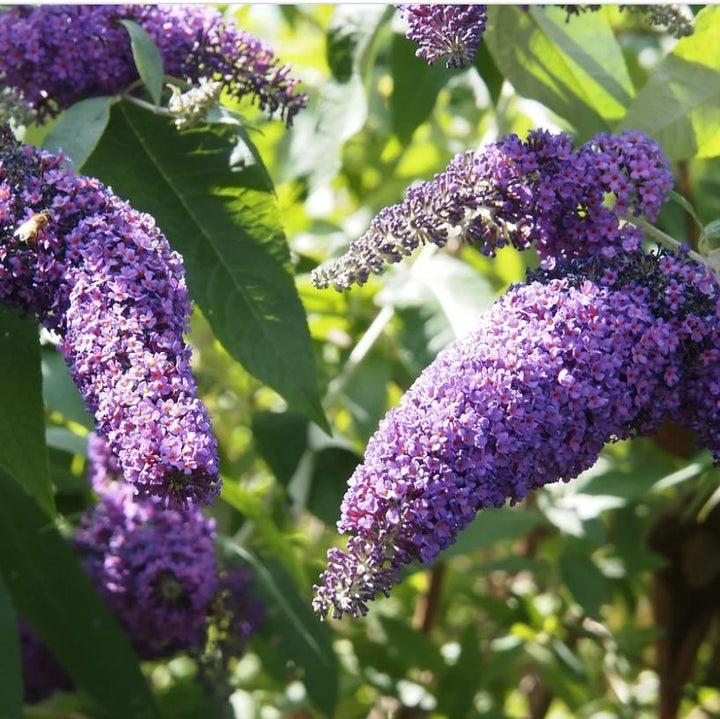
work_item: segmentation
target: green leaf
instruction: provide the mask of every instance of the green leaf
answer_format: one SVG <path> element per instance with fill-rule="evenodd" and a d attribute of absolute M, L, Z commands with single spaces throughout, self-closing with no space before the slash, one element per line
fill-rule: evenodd
<path fill-rule="evenodd" d="M 63 112 L 44 140 L 43 147 L 56 154 L 60 149 L 72 160 L 75 171 L 79 171 L 90 156 L 104 132 L 110 119 L 110 109 L 118 99 L 114 97 L 107 96 L 86 99 L 79 101 Z"/>
<path fill-rule="evenodd" d="M 638 94 L 622 122 L 621 127 L 642 130 L 659 142 L 668 156 L 675 159 L 706 158 L 720 155 L 720 7 L 704 7 L 695 19 L 695 31 L 692 35 L 679 41 L 673 50 L 653 71 L 646 85 Z"/>
<path fill-rule="evenodd" d="M 290 668 L 293 664 L 299 671 L 313 705 L 328 717 L 333 716 L 338 699 L 339 681 L 337 660 L 332 645 L 332 636 L 328 626 L 322 623 L 312 611 L 309 602 L 299 594 L 294 582 L 284 569 L 275 561 L 260 558 L 235 543 L 228 541 L 223 544 L 231 552 L 235 553 L 252 567 L 257 583 L 257 589 L 266 602 L 270 615 L 264 626 L 265 633 L 272 632 L 272 639 L 278 643 L 278 649 Z"/>
<path fill-rule="evenodd" d="M 17 617 L 2 575 L 0 573 L 0 719 L 22 719 L 23 688 L 20 646 Z"/>
<path fill-rule="evenodd" d="M 381 5 L 339 5 L 334 8 L 328 27 L 328 58 L 334 73 L 340 76 L 330 78 L 322 88 L 315 112 L 304 112 L 296 120 L 291 134 L 290 161 L 295 176 L 306 176 L 310 192 L 331 182 L 342 167 L 341 149 L 345 142 L 363 128 L 367 115 L 366 77 L 379 31 L 393 11 Z"/>
<path fill-rule="evenodd" d="M 44 431 L 44 416 L 40 364 L 40 348 L 36 323 L 29 318 L 22 316 L 15 310 L 0 306 L 0 395 L 2 399 L 0 406 L 0 467 L 32 496 L 49 516 L 54 516 L 55 510 Z"/>
<path fill-rule="evenodd" d="M 347 488 L 347 482 L 350 477 L 362 459 L 358 454 L 346 448 L 337 446 L 327 446 L 316 452 L 314 456 L 314 464 L 307 506 L 310 511 L 329 525 L 334 525 L 339 518 L 341 502 Z"/>
<path fill-rule="evenodd" d="M 47 644 L 69 675 L 113 716 L 119 719 L 155 719 L 158 715 L 150 692 L 140 670 L 137 658 L 113 614 L 97 595 L 72 549 L 45 515 L 5 472 L 0 469 L 0 488 L 3 498 L 0 508 L 0 569 L 17 610 Z"/>
<path fill-rule="evenodd" d="M 224 347 L 251 373 L 281 394 L 289 403 L 324 428 L 328 426 L 320 403 L 314 356 L 306 319 L 290 270 L 289 251 L 280 224 L 276 200 L 265 170 L 250 148 L 230 125 L 201 126 L 178 134 L 170 122 L 123 102 L 112 109 L 110 126 L 85 168 L 111 186 L 122 197 L 128 198 L 136 208 L 153 214 L 175 249 L 182 253 L 192 294 Z"/>
<path fill-rule="evenodd" d="M 434 674 L 440 674 L 444 668 L 444 662 L 438 648 L 427 635 L 410 626 L 406 619 L 378 616 L 376 620 L 381 630 L 380 642 L 386 645 L 390 656 L 401 660 L 405 667 L 415 667 L 419 669 L 429 670 Z"/>
<path fill-rule="evenodd" d="M 308 420 L 303 416 L 294 412 L 268 412 L 253 412 L 252 419 L 252 431 L 258 451 L 280 483 L 286 486 L 290 482 L 307 447 L 308 437 Z"/>
<path fill-rule="evenodd" d="M 496 105 L 500 96 L 504 79 L 503 75 L 499 71 L 490 54 L 486 42 L 482 42 L 480 45 L 476 54 L 474 65 L 481 77 L 487 88 L 492 104 Z"/>
<path fill-rule="evenodd" d="M 149 35 L 140 25 L 133 21 L 125 19 L 118 20 L 126 29 L 130 37 L 133 56 L 136 67 L 141 78 L 156 105 L 160 105 L 164 73 L 162 56 L 156 45 Z"/>
<path fill-rule="evenodd" d="M 485 509 L 479 512 L 468 527 L 462 531 L 455 543 L 442 553 L 441 558 L 445 560 L 451 557 L 466 554 L 491 545 L 498 541 L 518 539 L 527 532 L 544 523 L 543 517 L 536 512 L 518 508 L 503 507 Z"/>
<path fill-rule="evenodd" d="M 399 314 L 403 322 L 402 335 L 403 343 L 411 355 L 415 369 L 420 370 L 429 364 L 439 351 L 456 339 L 465 335 L 474 328 L 484 310 L 492 304 L 494 293 L 489 280 L 466 263 L 456 258 L 441 254 L 420 256 L 409 270 L 400 271 L 391 278 L 377 296 L 378 304 L 400 308 Z"/>
<path fill-rule="evenodd" d="M 92 431 L 95 429 L 93 417 L 88 411 L 80 393 L 73 381 L 69 370 L 60 352 L 53 349 L 47 349 L 42 352 L 41 364 L 44 400 L 49 409 L 61 413 L 65 418 L 83 426 Z"/>
<path fill-rule="evenodd" d="M 621 49 L 603 12 L 589 13 L 573 18 L 571 23 L 565 23 L 565 12 L 558 8 L 532 8 L 526 12 L 513 6 L 490 6 L 484 38 L 495 64 L 520 94 L 541 102 L 564 119 L 586 138 L 599 131 L 608 130 L 612 122 L 622 118 L 633 97 L 634 91 Z"/>
<path fill-rule="evenodd" d="M 598 620 L 602 618 L 600 612 L 601 605 L 609 598 L 610 594 L 609 582 L 589 556 L 577 550 L 569 550 L 562 553 L 559 558 L 559 566 L 563 581 L 574 598 L 588 616 Z"/>
<path fill-rule="evenodd" d="M 473 714 L 473 700 L 481 682 L 486 680 L 484 673 L 481 669 L 482 657 L 480 650 L 480 643 L 476 627 L 471 623 L 465 629 L 460 641 L 460 654 L 456 662 L 445 670 L 440 680 L 438 690 L 438 702 L 443 714 L 447 714 L 448 719 L 466 719 Z"/>
<path fill-rule="evenodd" d="M 439 62 L 431 66 L 415 55 L 417 44 L 408 40 L 400 34 L 395 34 L 392 40 L 390 65 L 393 81 L 393 90 L 389 100 L 393 130 L 402 143 L 409 143 L 414 132 L 428 117 L 432 111 L 438 94 L 454 73 Z"/>

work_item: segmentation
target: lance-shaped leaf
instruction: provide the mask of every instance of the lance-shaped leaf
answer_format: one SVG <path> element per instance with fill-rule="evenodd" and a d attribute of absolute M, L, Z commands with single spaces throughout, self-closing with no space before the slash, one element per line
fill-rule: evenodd
<path fill-rule="evenodd" d="M 109 609 L 97 595 L 72 549 L 47 517 L 8 474 L 0 468 L 0 489 L 3 499 L 0 503 L 0 568 L 15 608 L 47 644 L 74 681 L 106 709 L 110 716 L 120 719 L 157 719 L 158 715 L 152 697 L 127 638 Z"/>
<path fill-rule="evenodd" d="M 40 362 L 40 348 L 36 323 L 29 318 L 21 316 L 16 310 L 0 307 L 0 423 L 0 467 L 30 495 L 34 498 L 47 514 L 53 516 L 55 509 L 44 433 L 45 429 Z"/>
<path fill-rule="evenodd" d="M 626 128 L 643 130 L 659 142 L 668 156 L 675 159 L 706 158 L 720 155 L 720 6 L 704 8 L 696 17 L 694 34 L 679 41 L 673 50 L 654 70 L 649 80 L 630 107 L 621 125 Z"/>
<path fill-rule="evenodd" d="M 612 122 L 622 118 L 633 97 L 633 86 L 621 50 L 603 13 L 589 13 L 565 22 L 565 12 L 558 8 L 532 8 L 526 11 L 510 6 L 493 6 L 489 8 L 487 28 L 484 37 L 491 55 L 498 68 L 520 94 L 539 101 L 566 120 L 584 137 L 609 129 Z"/>
<path fill-rule="evenodd" d="M 175 249 L 183 254 L 191 296 L 200 306 L 221 343 L 247 370 L 281 394 L 293 406 L 325 428 L 326 422 L 320 403 L 314 358 L 306 317 L 291 274 L 288 249 L 279 220 L 279 215 L 272 186 L 253 146 L 231 125 L 204 126 L 178 133 L 169 121 L 123 102 L 112 109 L 110 126 L 85 167 L 87 172 L 100 178 L 137 208 L 153 215 Z"/>

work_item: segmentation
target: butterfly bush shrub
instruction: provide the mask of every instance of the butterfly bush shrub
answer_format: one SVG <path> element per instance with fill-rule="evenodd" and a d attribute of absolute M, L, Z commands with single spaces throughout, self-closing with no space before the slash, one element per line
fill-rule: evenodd
<path fill-rule="evenodd" d="M 183 340 L 191 310 L 181 257 L 173 251 L 151 217 L 133 209 L 95 179 L 75 175 L 59 157 L 16 142 L 7 129 L 0 136 L 0 301 L 36 316 L 43 325 L 61 336 L 60 348 L 102 436 L 106 437 L 127 481 L 142 493 L 159 496 L 171 507 L 210 502 L 219 489 L 217 449 L 207 410 L 198 398 L 190 364 L 190 349 Z M 14 235 L 18 226 L 46 209 L 53 219 L 31 242 Z"/>
<path fill-rule="evenodd" d="M 251 34 L 224 20 L 218 9 L 208 6 L 178 5 L 24 5 L 0 13 L 0 82 L 20 92 L 41 123 L 82 99 L 119 93 L 138 79 L 128 33 L 119 21 L 125 19 L 138 23 L 156 44 L 162 56 L 165 74 L 193 83 L 202 79 L 219 81 L 230 96 L 239 99 L 247 97 L 272 116 L 276 111 L 290 126 L 295 115 L 306 105 L 307 97 L 295 91 L 299 81 L 291 77 L 289 66 L 280 64 L 270 47 Z"/>

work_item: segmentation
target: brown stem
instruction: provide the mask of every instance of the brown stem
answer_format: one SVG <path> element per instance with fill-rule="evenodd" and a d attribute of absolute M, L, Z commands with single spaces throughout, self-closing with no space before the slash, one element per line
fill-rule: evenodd
<path fill-rule="evenodd" d="M 679 193 L 684 197 L 694 206 L 692 189 L 689 176 L 689 169 L 687 160 L 680 160 L 677 164 L 678 188 Z M 685 213 L 685 217 L 687 244 L 694 250 L 698 250 L 698 239 L 697 227 L 694 219 L 689 213 Z"/>
<path fill-rule="evenodd" d="M 443 581 L 446 573 L 446 565 L 442 562 L 435 565 L 430 572 L 430 585 L 427 592 L 418 599 L 413 616 L 412 623 L 413 627 L 428 635 L 431 630 L 437 616 L 442 590 Z"/>

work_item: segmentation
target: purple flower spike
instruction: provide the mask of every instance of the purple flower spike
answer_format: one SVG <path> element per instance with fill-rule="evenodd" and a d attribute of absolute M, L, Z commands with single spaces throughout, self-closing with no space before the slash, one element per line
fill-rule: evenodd
<path fill-rule="evenodd" d="M 472 151 L 456 156 L 445 170 L 429 181 L 408 189 L 404 202 L 382 210 L 372 221 L 369 230 L 350 245 L 344 256 L 313 271 L 312 280 L 315 287 L 344 290 L 367 281 L 371 273 L 380 273 L 386 264 L 398 262 L 426 242 L 444 246 L 451 236 L 470 243 L 489 256 L 510 243 L 520 251 L 534 245 L 546 264 L 562 258 L 602 254 L 608 257 L 619 251 L 630 251 L 639 247 L 643 234 L 634 226 L 620 223 L 620 216 L 630 213 L 654 220 L 673 182 L 668 163 L 658 145 L 640 132 L 625 132 L 617 136 L 601 135 L 575 151 L 569 135 L 536 130 L 523 142 L 513 134 L 476 152 Z M 614 196 L 615 207 L 607 207 L 606 195 Z"/>
<path fill-rule="evenodd" d="M 182 512 L 164 509 L 155 498 L 135 499 L 130 485 L 119 482 L 107 487 L 101 495 L 101 501 L 85 515 L 75 535 L 74 544 L 96 589 L 106 600 L 127 632 L 140 657 L 145 659 L 166 657 L 183 650 L 196 650 L 202 647 L 206 639 L 207 616 L 218 589 L 218 570 L 214 554 L 215 520 L 205 518 L 198 509 Z"/>
<path fill-rule="evenodd" d="M 424 59 L 431 65 L 443 58 L 447 58 L 445 66 L 462 68 L 473 62 L 486 25 L 486 5 L 411 4 L 397 6 L 408 22 L 409 27 L 406 37 L 419 45 L 416 55 Z"/>
<path fill-rule="evenodd" d="M 720 459 L 718 352 L 720 337 L 720 287 L 708 268 L 670 255 L 635 252 L 602 257 L 576 259 L 554 269 L 539 269 L 522 285 L 512 287 L 483 317 L 477 330 L 439 355 L 405 394 L 399 406 L 389 412 L 368 444 L 364 460 L 352 476 L 341 508 L 340 531 L 352 534 L 346 551 L 330 549 L 327 569 L 321 576 L 313 608 L 320 614 L 364 616 L 369 602 L 397 582 L 402 566 L 417 560 L 427 564 L 452 543 L 480 509 L 518 502 L 531 490 L 555 481 L 567 481 L 593 465 L 605 443 L 639 434 L 652 434 L 668 416 L 692 425 L 710 444 L 716 459 Z M 696 407 L 704 372 L 715 374 L 699 411 Z"/>
<path fill-rule="evenodd" d="M 190 366 L 190 350 L 183 341 L 191 309 L 181 257 L 173 251 L 151 217 L 136 211 L 96 180 L 78 176 L 61 164 L 63 159 L 19 143 L 0 127 L 0 301 L 37 316 L 42 324 L 62 336 L 60 347 L 90 411 L 94 414 L 98 433 L 107 439 L 125 478 L 143 494 L 160 495 L 170 508 L 210 502 L 219 489 L 217 450 L 207 411 L 198 398 Z M 21 233 L 25 222 L 47 210 L 48 220 L 36 233 Z"/>
<path fill-rule="evenodd" d="M 41 122 L 84 98 L 117 94 L 138 78 L 127 32 L 118 20 L 126 19 L 138 22 L 156 43 L 163 58 L 165 73 L 195 84 L 202 78 L 221 80 L 229 94 L 239 99 L 248 96 L 271 116 L 277 111 L 289 126 L 296 113 L 306 105 L 307 96 L 294 92 L 299 82 L 290 77 L 290 66 L 280 64 L 269 47 L 256 37 L 224 21 L 217 9 L 202 6 L 108 5 L 47 5 L 43 6 L 18 6 L 0 14 L 0 79 L 4 85 L 20 91 Z"/>

